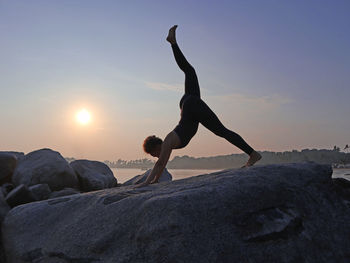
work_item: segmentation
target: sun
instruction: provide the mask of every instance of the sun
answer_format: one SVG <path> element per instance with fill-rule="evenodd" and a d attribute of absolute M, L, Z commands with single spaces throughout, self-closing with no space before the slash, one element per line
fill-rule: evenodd
<path fill-rule="evenodd" d="M 76 118 L 79 123 L 83 125 L 84 125 L 88 124 L 91 120 L 91 114 L 85 109 L 80 110 L 76 115 Z"/>

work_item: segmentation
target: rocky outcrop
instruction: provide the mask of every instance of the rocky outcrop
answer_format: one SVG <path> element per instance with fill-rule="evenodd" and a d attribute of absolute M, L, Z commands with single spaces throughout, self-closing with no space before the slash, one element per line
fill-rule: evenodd
<path fill-rule="evenodd" d="M 350 200 L 350 181 L 347 180 L 343 178 L 334 178 L 333 181 L 335 188 L 335 189 L 339 195 L 343 197 L 343 199 Z"/>
<path fill-rule="evenodd" d="M 101 162 L 96 161 L 84 160 L 77 160 L 70 163 L 71 167 L 73 168 L 77 175 L 79 179 L 80 185 L 80 189 L 85 192 L 105 189 L 106 188 L 110 188 L 116 186 L 117 181 L 113 174 L 112 170 L 105 164 Z"/>
<path fill-rule="evenodd" d="M 7 214 L 2 227 L 5 252 L 9 263 L 34 262 L 102 262 L 106 263 L 131 262 L 313 262 L 350 262 L 350 201 L 338 194 L 339 183 L 336 187 L 331 178 L 332 170 L 330 166 L 311 163 L 294 164 L 258 166 L 245 169 L 231 170 L 137 188 L 130 186 L 109 189 L 47 200 L 19 206 L 13 209 Z"/>
<path fill-rule="evenodd" d="M 19 205 L 29 203 L 35 201 L 35 198 L 32 196 L 30 191 L 26 185 L 22 184 L 12 190 L 6 197 L 6 202 L 11 206 L 9 207 L 14 207 Z"/>
<path fill-rule="evenodd" d="M 0 226 L 1 224 L 9 210 L 10 210 L 10 208 L 5 199 L 2 191 L 0 191 Z M 2 263 L 6 263 L 6 261 L 3 247 L 2 240 L 0 240 L 0 262 Z M 0 233 L 1 235 L 1 231 L 0 229 Z"/>
<path fill-rule="evenodd" d="M 8 193 L 12 191 L 15 187 L 12 183 L 6 183 L 2 185 L 1 186 L 1 190 L 4 196 L 6 197 Z"/>
<path fill-rule="evenodd" d="M 50 188 L 48 184 L 36 184 L 38 185 L 34 185 L 30 187 L 29 186 L 29 190 L 31 194 L 31 195 L 34 199 L 36 201 L 44 200 L 48 199 L 51 193 L 51 192 Z"/>
<path fill-rule="evenodd" d="M 132 185 L 138 184 L 144 182 L 150 173 L 151 173 L 152 169 L 148 169 L 144 174 L 138 175 L 134 177 L 122 184 L 123 186 Z M 172 181 L 172 176 L 168 171 L 165 167 L 159 179 L 159 182 L 167 182 Z"/>
<path fill-rule="evenodd" d="M 0 151 L 0 153 L 8 154 L 16 156 L 16 157 L 19 163 L 24 157 L 25 155 L 23 152 L 11 151 Z"/>
<path fill-rule="evenodd" d="M 10 209 L 9 205 L 8 205 L 2 192 L 0 192 L 0 226 L 2 222 L 6 215 Z"/>
<path fill-rule="evenodd" d="M 62 157 L 60 153 L 53 151 L 49 149 L 42 149 L 27 154 L 19 163 L 16 168 L 14 172 L 13 179 L 14 184 L 17 185 L 23 184 L 27 186 L 31 186 L 37 184 L 41 184 L 45 183 L 49 185 L 50 189 L 53 191 L 62 189 L 66 187 L 78 188 L 79 185 L 77 177 L 73 169 L 69 165 L 67 161 Z"/>
<path fill-rule="evenodd" d="M 71 195 L 77 194 L 81 193 L 75 189 L 71 188 L 65 188 L 59 191 L 55 191 L 51 193 L 49 197 L 50 199 L 59 197 Z"/>
<path fill-rule="evenodd" d="M 16 155 L 10 153 L 4 152 L 0 152 L 0 185 L 4 184 L 5 183 L 9 183 L 12 181 L 12 177 L 17 164 L 17 159 Z"/>

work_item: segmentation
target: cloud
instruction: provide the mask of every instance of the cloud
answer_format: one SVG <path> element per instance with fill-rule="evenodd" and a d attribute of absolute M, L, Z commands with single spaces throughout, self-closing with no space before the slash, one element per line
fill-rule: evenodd
<path fill-rule="evenodd" d="M 156 82 L 146 82 L 147 87 L 148 87 L 155 90 L 166 90 L 178 92 L 184 92 L 184 85 L 182 84 L 172 84 Z"/>

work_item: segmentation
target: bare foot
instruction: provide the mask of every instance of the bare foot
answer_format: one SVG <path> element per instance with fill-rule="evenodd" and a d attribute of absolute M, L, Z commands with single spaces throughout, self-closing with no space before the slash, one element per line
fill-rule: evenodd
<path fill-rule="evenodd" d="M 177 26 L 178 25 L 175 25 L 169 29 L 169 32 L 167 37 L 166 40 L 172 44 L 176 44 L 176 38 L 175 33 Z"/>
<path fill-rule="evenodd" d="M 263 157 L 258 153 L 259 152 L 253 151 L 251 154 L 249 159 L 246 164 L 242 167 L 240 168 L 244 168 L 247 167 L 252 166 Z"/>

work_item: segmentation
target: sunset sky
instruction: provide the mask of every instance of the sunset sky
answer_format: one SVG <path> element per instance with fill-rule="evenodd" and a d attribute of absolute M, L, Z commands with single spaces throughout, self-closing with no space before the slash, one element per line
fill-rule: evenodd
<path fill-rule="evenodd" d="M 178 23 L 177 37 L 180 48 L 197 72 L 203 98 L 227 127 L 238 133 L 256 150 L 284 151 L 318 148 L 332 149 L 334 145 L 342 147 L 350 143 L 350 1 L 346 0 L 240 1 L 203 1 L 175 0 L 143 1 L 31 0 L 0 0 L 0 149 L 27 152 L 42 148 L 50 148 L 60 152 L 63 156 L 99 160 L 135 159 L 148 157 L 142 150 L 142 142 L 146 136 L 154 134 L 164 138 L 178 123 L 180 116 L 179 101 L 183 93 L 184 75 L 176 65 L 169 43 L 165 41 L 168 29 Z M 172 155 L 210 156 L 242 152 L 201 126 L 197 134 L 186 148 L 174 151 Z M 84 109 L 91 114 L 85 123 L 77 120 L 77 113 Z"/>

